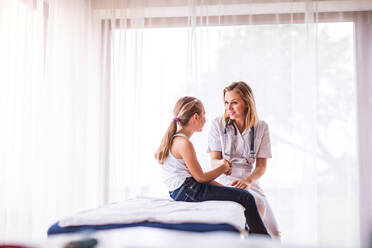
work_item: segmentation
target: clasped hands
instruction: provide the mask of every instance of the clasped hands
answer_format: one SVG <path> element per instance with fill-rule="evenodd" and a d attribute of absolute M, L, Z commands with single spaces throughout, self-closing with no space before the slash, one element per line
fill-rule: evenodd
<path fill-rule="evenodd" d="M 231 175 L 232 171 L 232 161 L 227 159 L 223 159 L 223 165 L 225 166 L 225 170 L 224 174 L 227 175 Z"/>

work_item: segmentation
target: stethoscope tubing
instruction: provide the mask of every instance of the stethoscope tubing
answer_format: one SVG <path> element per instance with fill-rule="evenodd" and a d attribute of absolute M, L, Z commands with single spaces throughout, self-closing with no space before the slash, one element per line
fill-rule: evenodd
<path fill-rule="evenodd" d="M 254 126 L 253 125 L 250 129 L 251 131 L 250 149 L 250 150 L 247 161 L 252 164 L 254 162 L 256 155 L 254 149 L 255 130 Z M 228 120 L 226 120 L 225 123 L 224 131 L 224 135 L 228 135 L 227 134 Z M 234 129 L 234 133 L 236 137 L 237 135 L 237 129 L 233 123 L 232 125 Z M 232 145 L 233 141 L 231 139 L 230 150 L 230 157 L 232 154 Z M 226 136 L 225 137 L 225 145 L 226 143 Z"/>

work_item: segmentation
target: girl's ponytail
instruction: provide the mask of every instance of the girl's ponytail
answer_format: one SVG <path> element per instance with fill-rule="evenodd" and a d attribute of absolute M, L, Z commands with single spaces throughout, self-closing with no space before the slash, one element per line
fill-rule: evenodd
<path fill-rule="evenodd" d="M 176 117 L 170 124 L 161 142 L 161 144 L 157 151 L 155 155 L 155 157 L 161 165 L 162 164 L 163 164 L 165 160 L 168 156 L 169 155 L 169 151 L 173 136 L 176 133 L 177 129 L 177 121 L 176 119 L 175 121 Z"/>

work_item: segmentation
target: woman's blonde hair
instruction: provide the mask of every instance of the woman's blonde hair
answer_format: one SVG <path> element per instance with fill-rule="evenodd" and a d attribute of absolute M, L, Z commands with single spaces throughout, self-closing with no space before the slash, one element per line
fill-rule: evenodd
<path fill-rule="evenodd" d="M 225 96 L 226 92 L 233 91 L 234 91 L 239 94 L 239 95 L 247 106 L 247 111 L 245 119 L 245 129 L 247 130 L 251 127 L 257 124 L 259 119 L 256 111 L 256 107 L 254 98 L 252 90 L 246 83 L 242 81 L 237 81 L 239 82 L 234 82 L 225 88 L 224 87 L 223 94 L 223 102 L 225 102 Z M 224 116 L 223 117 L 224 123 L 228 122 L 228 124 L 232 124 L 232 120 L 230 120 L 229 116 L 225 108 Z"/>
<path fill-rule="evenodd" d="M 173 137 L 177 130 L 177 122 L 181 126 L 186 126 L 192 116 L 196 113 L 201 116 L 202 110 L 202 103 L 197 98 L 193 97 L 186 96 L 179 99 L 176 103 L 173 111 L 174 117 L 169 126 L 167 130 L 155 155 L 155 157 L 161 165 L 162 165 L 167 157 L 168 157 Z"/>

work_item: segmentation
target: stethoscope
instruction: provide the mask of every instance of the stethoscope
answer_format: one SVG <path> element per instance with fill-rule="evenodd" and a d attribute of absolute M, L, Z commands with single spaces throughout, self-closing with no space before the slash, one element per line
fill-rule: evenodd
<path fill-rule="evenodd" d="M 253 164 L 254 163 L 256 158 L 256 154 L 254 150 L 254 146 L 255 130 L 253 125 L 250 129 L 251 131 L 250 149 L 249 154 L 247 159 L 246 159 L 249 164 Z M 226 151 L 225 150 L 226 156 L 227 154 L 230 158 L 232 156 L 233 146 L 233 140 L 231 139 L 230 149 L 230 153 L 226 153 Z M 225 121 L 224 134 L 227 134 L 227 128 L 229 120 L 228 119 Z M 237 136 L 237 129 L 234 124 L 232 124 L 234 131 L 235 136 Z M 226 143 L 226 135 L 225 137 L 225 145 Z"/>

